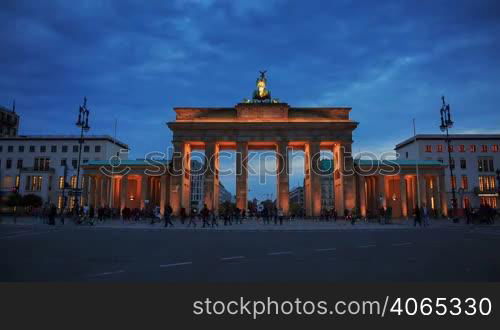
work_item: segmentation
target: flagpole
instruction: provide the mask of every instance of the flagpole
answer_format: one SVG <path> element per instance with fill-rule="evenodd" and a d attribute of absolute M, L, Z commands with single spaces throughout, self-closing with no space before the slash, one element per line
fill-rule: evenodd
<path fill-rule="evenodd" d="M 420 189 L 419 170 L 419 150 L 417 142 L 416 133 L 416 128 L 415 119 L 413 119 L 413 124 L 414 138 L 415 146 L 417 151 L 416 156 L 416 168 L 417 188 L 417 206 L 419 209 L 421 205 L 420 194 Z"/>

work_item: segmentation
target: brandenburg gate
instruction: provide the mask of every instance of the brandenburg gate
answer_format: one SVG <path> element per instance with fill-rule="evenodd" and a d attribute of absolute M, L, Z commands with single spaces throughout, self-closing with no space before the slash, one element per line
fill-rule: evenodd
<path fill-rule="evenodd" d="M 335 206 L 340 215 L 346 209 L 352 210 L 356 204 L 354 175 L 346 176 L 341 174 L 353 171 L 353 160 L 351 154 L 352 132 L 359 124 L 348 117 L 352 108 L 340 107 L 294 108 L 271 98 L 266 88 L 265 72 L 261 72 L 261 76 L 257 80 L 257 87 L 252 100 L 246 100 L 232 108 L 194 108 L 180 107 L 174 108 L 176 115 L 175 121 L 166 123 L 173 133 L 173 144 L 174 148 L 173 167 L 184 171 L 170 177 L 170 204 L 176 215 L 182 207 L 189 211 L 190 205 L 190 179 L 189 175 L 190 155 L 192 150 L 204 149 L 207 162 L 204 183 L 204 202 L 210 209 L 218 210 L 219 164 L 219 151 L 227 149 L 236 150 L 236 203 L 238 208 L 246 210 L 248 189 L 247 157 L 250 150 L 276 150 L 277 168 L 277 208 L 281 208 L 286 216 L 289 212 L 289 191 L 288 150 L 303 150 L 305 155 L 305 186 L 304 207 L 307 216 L 319 216 L 321 212 L 321 190 L 319 161 L 321 149 L 333 151 L 334 158 Z"/>
<path fill-rule="evenodd" d="M 118 208 L 122 213 L 125 208 L 141 209 L 159 207 L 162 213 L 169 204 L 177 216 L 183 207 L 188 215 L 191 211 L 191 154 L 193 150 L 205 150 L 204 187 L 204 203 L 208 208 L 217 212 L 219 207 L 219 154 L 221 150 L 236 150 L 236 207 L 246 210 L 248 197 L 248 153 L 253 150 L 274 150 L 276 154 L 277 197 L 276 207 L 282 210 L 284 215 L 289 215 L 289 150 L 300 150 L 304 151 L 304 210 L 307 217 L 321 216 L 321 175 L 332 175 L 331 170 L 324 174 L 320 166 L 320 151 L 331 150 L 334 160 L 333 178 L 334 206 L 340 217 L 346 212 L 359 214 L 362 218 L 378 216 L 381 209 L 390 209 L 394 217 L 409 218 L 415 208 L 424 205 L 440 215 L 447 215 L 448 210 L 444 180 L 444 163 L 426 160 L 352 160 L 352 134 L 359 124 L 350 118 L 351 107 L 331 107 L 297 108 L 272 98 L 266 87 L 265 71 L 261 73 L 251 100 L 245 100 L 231 108 L 177 107 L 175 121 L 166 123 L 173 133 L 174 154 L 170 160 L 153 161 L 146 159 L 122 160 L 119 166 L 112 166 L 113 171 L 109 174 L 110 161 L 91 161 L 83 166 L 84 172 L 82 201 L 92 207 L 103 207 Z M 156 171 L 163 166 L 167 171 Z"/>

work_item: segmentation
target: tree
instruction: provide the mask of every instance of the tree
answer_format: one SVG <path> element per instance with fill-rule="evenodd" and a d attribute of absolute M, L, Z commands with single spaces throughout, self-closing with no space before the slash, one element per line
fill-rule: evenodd
<path fill-rule="evenodd" d="M 43 201 L 41 197 L 37 195 L 33 194 L 27 194 L 22 197 L 22 205 L 23 205 L 27 207 L 41 207 L 43 203 Z"/>
<path fill-rule="evenodd" d="M 19 193 L 15 192 L 12 193 L 7 196 L 7 198 L 6 205 L 10 207 L 17 207 L 22 205 L 22 197 Z"/>

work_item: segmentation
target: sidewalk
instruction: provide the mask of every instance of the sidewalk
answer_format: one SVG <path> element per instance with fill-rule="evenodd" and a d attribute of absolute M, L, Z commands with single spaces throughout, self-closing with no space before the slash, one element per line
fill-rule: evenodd
<path fill-rule="evenodd" d="M 196 227 L 187 227 L 187 222 L 182 225 L 178 219 L 173 221 L 174 227 L 165 228 L 163 222 L 151 225 L 148 219 L 137 222 L 133 221 L 128 221 L 124 222 L 117 219 L 100 222 L 96 221 L 94 227 L 87 224 L 76 226 L 71 218 L 66 218 L 64 227 L 91 228 L 141 229 L 144 230 L 152 229 L 177 230 L 214 230 L 237 231 L 318 231 L 341 230 L 390 230 L 413 229 L 417 230 L 425 227 L 414 226 L 412 218 L 408 220 L 402 219 L 393 219 L 390 224 L 380 224 L 376 222 L 357 222 L 353 225 L 349 222 L 343 220 L 324 222 L 326 221 L 308 220 L 303 219 L 288 221 L 284 221 L 283 225 L 275 225 L 273 221 L 269 224 L 265 224 L 260 221 L 250 220 L 246 220 L 241 224 L 236 224 L 224 226 L 222 221 L 218 222 L 219 226 L 214 228 L 210 227 L 206 228 L 202 228 L 202 221 L 198 219 Z M 460 223 L 454 223 L 450 220 L 442 219 L 430 219 L 430 226 L 425 229 L 438 228 L 466 228 L 463 218 Z M 41 219 L 34 217 L 18 217 L 15 225 L 22 226 L 47 226 Z M 0 225 L 14 225 L 13 217 L 1 217 Z M 60 218 L 56 218 L 56 227 L 62 227 Z M 500 222 L 487 227 L 500 227 Z"/>

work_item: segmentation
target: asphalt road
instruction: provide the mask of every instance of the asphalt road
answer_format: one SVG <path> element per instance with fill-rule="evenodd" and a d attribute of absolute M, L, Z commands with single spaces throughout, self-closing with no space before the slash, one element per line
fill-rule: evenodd
<path fill-rule="evenodd" d="M 204 283 L 209 282 L 413 282 L 500 281 L 500 228 L 484 226 L 447 228 L 419 228 L 415 229 L 304 231 L 186 231 L 174 231 L 155 229 L 119 229 L 115 228 L 26 226 L 0 225 L 0 281 L 108 282 L 151 281 Z"/>

